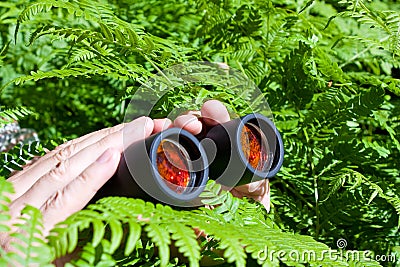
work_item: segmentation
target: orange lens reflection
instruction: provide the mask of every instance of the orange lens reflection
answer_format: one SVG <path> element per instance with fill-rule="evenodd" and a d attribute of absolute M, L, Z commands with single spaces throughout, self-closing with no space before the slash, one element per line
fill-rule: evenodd
<path fill-rule="evenodd" d="M 241 138 L 242 151 L 250 164 L 253 168 L 259 171 L 265 171 L 268 159 L 266 138 L 264 134 L 260 131 L 258 127 L 250 123 L 246 123 L 242 129 Z"/>
<path fill-rule="evenodd" d="M 184 188 L 187 187 L 190 181 L 190 175 L 188 165 L 189 156 L 188 156 L 186 151 L 180 148 L 180 146 L 171 141 L 167 140 L 162 140 L 160 144 L 157 149 L 157 165 L 158 171 L 162 178 L 169 182 L 173 184 Z"/>

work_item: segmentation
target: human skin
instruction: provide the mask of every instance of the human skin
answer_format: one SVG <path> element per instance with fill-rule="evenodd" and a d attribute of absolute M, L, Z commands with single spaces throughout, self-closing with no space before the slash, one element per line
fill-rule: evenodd
<path fill-rule="evenodd" d="M 120 161 L 124 146 L 123 141 L 123 132 L 129 133 L 132 143 L 143 139 L 153 134 L 171 127 L 177 127 L 182 128 L 194 134 L 200 133 L 204 126 L 213 126 L 230 120 L 228 111 L 220 101 L 211 100 L 204 103 L 199 112 L 189 112 L 176 118 L 173 122 L 168 119 L 157 119 L 153 120 L 147 117 L 141 117 L 131 122 L 100 130 L 62 144 L 9 178 L 8 181 L 13 184 L 15 192 L 9 196 L 11 200 L 9 207 L 11 218 L 8 224 L 12 227 L 9 233 L 0 233 L 0 244 L 5 251 L 10 250 L 10 233 L 18 230 L 11 226 L 16 223 L 24 206 L 30 205 L 39 209 L 43 215 L 44 229 L 45 235 L 58 223 L 85 207 L 97 192 L 114 174 Z M 259 200 L 269 211 L 269 186 L 268 179 L 250 184 L 239 186 L 231 190 L 232 194 L 239 197 L 247 196 Z"/>

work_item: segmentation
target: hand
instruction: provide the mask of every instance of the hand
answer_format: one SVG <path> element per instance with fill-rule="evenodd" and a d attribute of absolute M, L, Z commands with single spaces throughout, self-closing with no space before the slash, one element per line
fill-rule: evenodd
<path fill-rule="evenodd" d="M 122 128 L 131 132 L 132 141 L 140 140 L 150 135 L 155 128 L 162 129 L 162 120 L 155 122 L 148 118 L 142 117 L 129 123 L 98 131 L 67 142 L 50 152 L 8 179 L 13 184 L 15 193 L 9 196 L 11 200 L 9 207 L 11 217 L 10 226 L 15 223 L 25 205 L 30 205 L 39 209 L 43 213 L 44 231 L 45 235 L 57 223 L 62 221 L 75 212 L 83 208 L 99 189 L 114 173 L 118 165 L 123 147 Z M 0 235 L 0 243 L 4 249 L 9 250 L 10 237 L 4 233 Z"/>
<path fill-rule="evenodd" d="M 229 114 L 225 106 L 220 102 L 216 100 L 209 100 L 203 104 L 201 111 L 190 111 L 183 115 L 177 117 L 174 121 L 174 126 L 185 129 L 194 134 L 199 134 L 203 129 L 203 125 L 199 118 L 209 127 L 217 125 L 217 124 L 226 122 L 230 120 Z M 233 195 L 240 198 L 245 197 L 249 197 L 263 204 L 267 211 L 270 212 L 270 185 L 268 179 L 264 179 L 256 182 L 235 187 L 230 191 Z"/>

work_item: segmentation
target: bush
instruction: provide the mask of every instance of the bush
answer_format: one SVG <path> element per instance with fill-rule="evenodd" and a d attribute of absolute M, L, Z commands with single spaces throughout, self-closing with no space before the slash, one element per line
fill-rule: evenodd
<path fill-rule="evenodd" d="M 279 250 L 336 249 L 336 241 L 343 237 L 347 242 L 346 249 L 362 251 L 371 250 L 377 255 L 399 255 L 400 202 L 399 155 L 400 110 L 399 106 L 400 20 L 400 4 L 395 1 L 324 1 L 260 0 L 216 1 L 151 0 L 139 3 L 129 1 L 53 0 L 25 2 L 15 0 L 0 4 L 1 84 L 1 106 L 6 109 L 0 117 L 16 117 L 24 127 L 36 129 L 42 141 L 55 143 L 122 122 L 127 103 L 138 87 L 160 70 L 181 62 L 202 61 L 224 62 L 253 80 L 264 94 L 274 114 L 274 120 L 283 137 L 286 155 L 283 168 L 271 181 L 273 211 L 268 214 L 256 203 L 234 198 L 227 193 L 219 204 L 226 205 L 226 209 L 212 210 L 177 211 L 165 206 L 157 206 L 137 200 L 117 198 L 104 199 L 73 216 L 65 222 L 70 228 L 55 228 L 45 247 L 52 251 L 52 257 L 38 260 L 25 252 L 26 262 L 50 263 L 53 258 L 72 251 L 79 245 L 84 249 L 76 265 L 141 265 L 145 263 L 165 266 L 177 266 L 183 263 L 170 257 L 169 246 L 172 241 L 192 266 L 197 266 L 200 258 L 210 252 L 203 248 L 211 245 L 224 250 L 225 266 L 257 264 L 257 253 L 266 246 Z M 220 88 L 194 91 L 191 97 L 214 98 L 224 101 L 232 111 L 240 113 L 243 109 L 240 99 Z M 184 90 L 178 88 L 174 95 L 166 98 L 152 114 L 166 114 L 175 106 L 185 106 Z M 348 266 L 355 262 L 333 261 L 295 263 L 274 257 L 272 261 L 264 261 L 265 266 L 323 265 Z M 207 243 L 197 245 L 191 227 L 198 227 L 214 237 Z M 40 216 L 37 210 L 27 208 L 27 215 L 36 219 L 25 222 L 40 232 Z M 362 266 L 396 266 L 395 262 L 363 261 Z M 136 214 L 146 215 L 152 212 L 160 217 L 149 222 L 137 220 Z M 17 167 L 8 161 L 3 163 L 2 179 L 8 176 L 7 170 Z M 131 216 L 122 210 L 127 206 L 133 207 Z M 12 158 L 18 156 L 19 148 L 8 153 Z M 210 192 L 219 193 L 219 189 L 210 184 Z M 109 206 L 119 210 L 110 216 Z M 1 192 L 9 190 L 4 182 Z M 44 153 L 39 145 L 37 153 Z"/>

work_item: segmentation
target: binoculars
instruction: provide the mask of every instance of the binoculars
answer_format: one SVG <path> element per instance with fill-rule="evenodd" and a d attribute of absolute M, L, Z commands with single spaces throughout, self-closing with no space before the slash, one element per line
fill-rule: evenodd
<path fill-rule="evenodd" d="M 120 164 L 115 175 L 101 190 L 103 195 L 115 195 L 141 198 L 152 201 L 160 201 L 171 205 L 184 207 L 201 205 L 200 194 L 204 189 L 209 178 L 229 188 L 272 177 L 278 172 L 282 164 L 284 152 L 282 139 L 273 122 L 261 114 L 253 113 L 212 127 L 204 133 L 196 136 L 181 128 L 171 128 L 134 143 L 124 150 Z"/>

